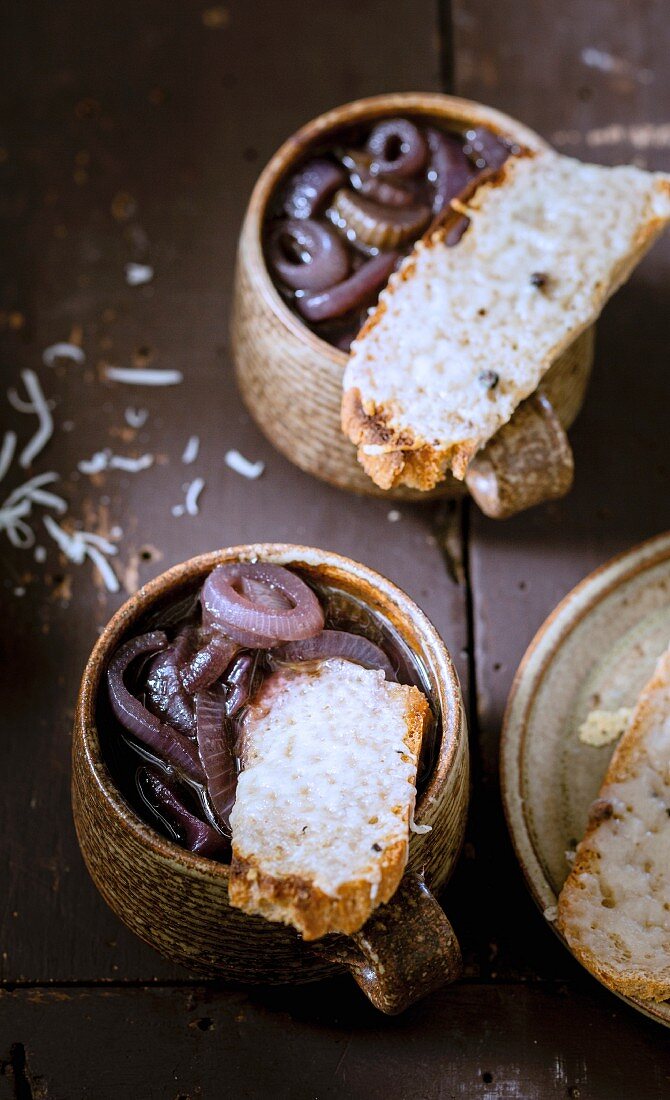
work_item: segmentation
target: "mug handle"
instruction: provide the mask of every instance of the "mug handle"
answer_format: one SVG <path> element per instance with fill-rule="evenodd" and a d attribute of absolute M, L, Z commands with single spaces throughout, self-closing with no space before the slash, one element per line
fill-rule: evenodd
<path fill-rule="evenodd" d="M 461 953 L 453 928 L 422 877 L 414 872 L 406 872 L 396 892 L 387 904 L 379 906 L 360 931 L 328 948 L 324 944 L 320 954 L 326 954 L 330 960 L 346 966 L 364 993 L 376 1008 L 387 1015 L 395 1015 L 402 1012 L 417 1000 L 459 977 L 462 969 Z"/>
<path fill-rule="evenodd" d="M 475 457 L 468 467 L 465 478 L 470 494 L 484 513 L 491 518 L 507 518 L 534 505 L 564 496 L 571 488 L 574 472 L 574 459 L 568 438 L 550 401 L 542 390 L 538 390 L 517 407 L 513 416 Z"/>

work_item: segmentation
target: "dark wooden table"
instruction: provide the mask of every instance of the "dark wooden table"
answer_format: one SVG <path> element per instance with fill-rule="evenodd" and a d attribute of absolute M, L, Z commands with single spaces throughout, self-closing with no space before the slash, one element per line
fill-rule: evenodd
<path fill-rule="evenodd" d="M 596 371 L 586 406 L 572 434 L 578 479 L 569 499 L 499 525 L 454 504 L 402 508 L 400 522 L 388 523 L 389 504 L 353 498 L 311 480 L 274 453 L 253 427 L 235 392 L 226 333 L 236 238 L 250 188 L 267 157 L 296 126 L 331 105 L 388 89 L 446 89 L 487 101 L 524 119 L 565 152 L 607 163 L 630 161 L 669 170 L 670 8 L 661 0 L 444 0 L 228 1 L 160 0 L 23 0 L 4 8 L 1 172 L 3 229 L 0 311 L 3 365 L 0 424 L 27 439 L 35 421 L 11 409 L 3 391 L 34 369 L 54 407 L 55 435 L 30 472 L 57 471 L 70 518 L 117 541 L 118 595 L 100 589 L 91 565 L 64 562 L 35 509 L 32 522 L 47 558 L 12 547 L 0 531 L 2 725 L 0 823 L 0 1098 L 54 1098 L 339 1097 L 648 1098 L 670 1096 L 670 1054 L 666 1032 L 617 1001 L 586 975 L 556 941 L 527 894 L 507 839 L 498 795 L 497 752 L 502 711 L 515 667 L 537 627 L 562 595 L 595 564 L 670 525 L 668 431 L 670 240 L 661 243 L 609 307 L 599 327 Z M 456 658 L 470 704 L 474 788 L 468 842 L 444 901 L 465 948 L 465 978 L 393 1020 L 378 1016 L 348 979 L 295 990 L 239 989 L 190 979 L 125 931 L 92 888 L 78 852 L 69 811 L 69 728 L 80 671 L 98 628 L 134 587 L 174 562 L 213 547 L 260 539 L 305 542 L 343 551 L 391 576 L 428 611 Z M 181 369 L 181 387 L 145 391 L 103 381 L 103 363 Z M 121 454 L 153 453 L 157 463 L 142 473 L 79 474 L 76 463 L 106 446 Z M 259 481 L 247 482 L 223 464 L 229 447 L 267 465 Z M 172 516 L 185 481 L 205 477 L 199 516 Z M 65 339 L 82 345 L 86 363 L 42 364 L 42 350 Z M 127 286 L 123 269 L 129 261 L 152 265 L 154 278 L 143 286 Z M 193 432 L 201 437 L 200 456 L 191 467 L 180 463 L 184 444 Z M 123 417 L 128 406 L 150 411 L 144 428 L 130 429 Z M 2 486 L 19 484 L 16 464 Z"/>

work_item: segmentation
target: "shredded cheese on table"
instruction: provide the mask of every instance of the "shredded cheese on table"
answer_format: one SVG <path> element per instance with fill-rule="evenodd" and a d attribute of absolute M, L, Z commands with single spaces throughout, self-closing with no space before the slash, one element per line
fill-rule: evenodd
<path fill-rule="evenodd" d="M 24 469 L 29 467 L 46 445 L 53 435 L 53 421 L 50 409 L 41 387 L 39 380 L 34 371 L 26 369 L 20 373 L 29 398 L 28 402 L 23 402 L 13 390 L 8 391 L 8 397 L 10 401 L 21 413 L 34 414 L 38 417 L 39 424 L 37 430 L 29 442 L 23 449 L 19 458 L 19 463 Z"/>
<path fill-rule="evenodd" d="M 118 592 L 120 587 L 119 580 L 105 555 L 115 555 L 119 552 L 116 546 L 103 537 L 90 532 L 77 530 L 72 532 L 65 531 L 52 517 L 47 515 L 42 518 L 46 529 L 68 560 L 76 564 L 82 564 L 87 557 L 95 566 L 107 590 L 113 593 Z"/>
<path fill-rule="evenodd" d="M 151 281 L 154 275 L 154 268 L 150 265 L 131 262 L 125 265 L 125 278 L 128 285 L 133 287 L 143 285 Z"/>
<path fill-rule="evenodd" d="M 265 468 L 265 464 L 260 460 L 254 463 L 247 459 L 238 450 L 229 450 L 226 454 L 224 459 L 227 466 L 239 474 L 249 479 L 256 479 L 261 476 Z"/>
<path fill-rule="evenodd" d="M 197 459 L 199 451 L 200 441 L 198 435 L 193 435 L 189 438 L 182 455 L 182 464 L 192 464 Z"/>
<path fill-rule="evenodd" d="M 199 477 L 192 482 L 184 486 L 186 495 L 184 503 L 173 506 L 171 510 L 173 516 L 178 517 L 185 514 L 194 515 L 199 514 L 198 500 L 201 493 L 205 486 L 204 480 Z"/>
<path fill-rule="evenodd" d="M 35 537 L 33 531 L 25 521 L 32 513 L 33 503 L 54 509 L 57 513 L 62 514 L 67 510 L 67 503 L 63 498 L 44 489 L 44 485 L 51 484 L 59 479 L 55 472 L 48 472 L 37 476 L 17 487 L 6 499 L 0 508 L 0 531 L 5 530 L 9 540 L 16 548 L 27 549 L 34 545 Z"/>
<path fill-rule="evenodd" d="M 113 454 L 110 448 L 95 453 L 90 459 L 81 460 L 78 464 L 78 470 L 87 475 L 93 475 L 108 469 L 119 469 L 127 472 L 136 473 L 148 468 L 154 464 L 154 455 L 146 454 L 135 458 Z"/>
<path fill-rule="evenodd" d="M 143 369 L 135 368 L 126 368 L 110 365 L 106 365 L 104 369 L 105 378 L 109 381 L 114 381 L 129 384 L 151 386 L 166 386 L 180 384 L 183 380 L 183 373 L 177 370 L 147 368 Z"/>
<path fill-rule="evenodd" d="M 149 414 L 147 409 L 135 409 L 128 407 L 125 411 L 124 416 L 127 424 L 133 428 L 140 428 L 146 423 Z"/>
<path fill-rule="evenodd" d="M 58 359 L 64 358 L 68 358 L 81 365 L 85 362 L 85 354 L 79 346 L 68 342 L 60 342 L 46 348 L 43 352 L 42 357 L 44 364 L 49 367 L 53 366 Z"/>
<path fill-rule="evenodd" d="M 17 436 L 14 431 L 8 430 L 5 433 L 0 451 L 0 481 L 3 480 L 11 465 L 16 447 L 17 440 Z"/>

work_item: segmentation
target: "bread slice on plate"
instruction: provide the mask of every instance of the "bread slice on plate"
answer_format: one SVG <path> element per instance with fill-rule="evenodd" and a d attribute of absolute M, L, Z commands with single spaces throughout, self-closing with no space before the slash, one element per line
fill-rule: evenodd
<path fill-rule="evenodd" d="M 383 672 L 369 670 L 340 658 L 325 661 L 310 669 L 281 669 L 269 675 L 245 715 L 240 736 L 242 768 L 231 818 L 232 852 L 229 892 L 231 905 L 276 921 L 294 925 L 308 941 L 332 932 L 351 933 L 360 929 L 374 908 L 392 897 L 405 870 L 416 792 L 416 770 L 423 732 L 430 715 L 427 700 L 417 688 L 385 681 Z"/>
<path fill-rule="evenodd" d="M 452 200 L 452 218 L 418 244 L 392 277 L 353 346 L 343 379 L 342 427 L 358 449 L 358 459 L 375 483 L 386 490 L 401 483 L 427 491 L 451 472 L 461 480 L 473 455 L 509 420 L 518 404 L 533 392 L 555 359 L 596 319 L 608 298 L 625 280 L 670 218 L 670 176 L 645 172 L 630 166 L 610 168 L 586 164 L 545 149 L 510 157 L 502 169 L 464 200 Z M 469 224 L 455 245 L 454 216 L 469 218 Z"/>
<path fill-rule="evenodd" d="M 670 648 L 660 659 L 654 674 L 642 692 L 629 726 L 615 750 L 597 801 L 593 804 L 586 833 L 577 850 L 574 864 L 559 897 L 557 926 L 580 961 L 607 985 L 623 995 L 659 1001 L 670 998 Z"/>

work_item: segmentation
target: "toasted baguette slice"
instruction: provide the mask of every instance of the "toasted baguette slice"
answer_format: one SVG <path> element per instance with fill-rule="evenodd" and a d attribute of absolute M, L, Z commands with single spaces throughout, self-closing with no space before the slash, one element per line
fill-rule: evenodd
<path fill-rule="evenodd" d="M 394 895 L 407 862 L 410 825 L 413 813 L 418 755 L 430 707 L 418 688 L 386 682 L 382 671 L 370 671 L 343 659 L 331 659 L 311 669 L 281 670 L 269 675 L 245 717 L 241 733 L 242 765 L 232 817 L 232 852 L 229 892 L 231 905 L 294 926 L 310 941 L 330 932 L 352 933 L 361 927 L 374 908 Z"/>
<path fill-rule="evenodd" d="M 621 994 L 659 1001 L 670 997 L 670 648 L 662 657 L 651 680 L 643 690 L 629 726 L 615 750 L 597 801 L 593 805 L 586 834 L 578 847 L 574 864 L 559 897 L 557 925 L 580 961 L 605 983 Z"/>
<path fill-rule="evenodd" d="M 428 491 L 450 470 L 463 479 L 469 460 L 511 416 L 516 406 L 534 390 L 552 363 L 598 315 L 609 296 L 621 285 L 670 218 L 670 176 L 648 173 L 629 166 L 608 168 L 581 163 L 546 149 L 510 158 L 497 175 L 477 188 L 465 207 L 455 199 L 451 206 L 466 213 L 471 223 L 457 244 L 448 247 L 449 223 L 418 244 L 388 285 L 353 345 L 343 382 L 342 427 L 358 448 L 358 457 L 365 470 L 382 489 L 404 484 Z"/>

